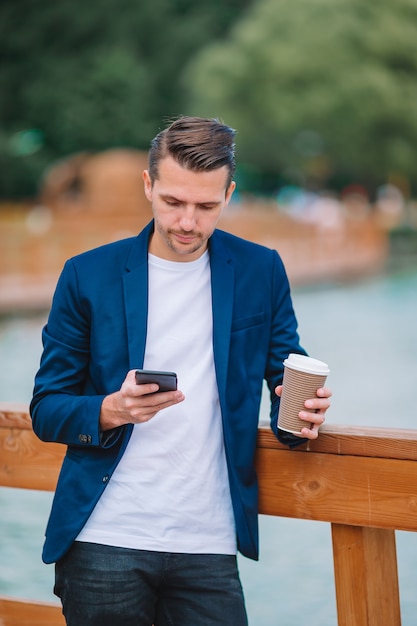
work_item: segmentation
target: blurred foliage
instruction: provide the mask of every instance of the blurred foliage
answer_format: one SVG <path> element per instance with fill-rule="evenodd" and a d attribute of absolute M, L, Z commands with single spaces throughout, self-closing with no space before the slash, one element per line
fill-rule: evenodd
<path fill-rule="evenodd" d="M 185 82 L 190 98 L 189 112 L 205 115 L 220 115 L 238 129 L 239 161 L 244 164 L 242 185 L 276 185 L 285 181 L 309 187 L 329 186 L 338 189 L 351 182 L 362 183 L 372 193 L 376 186 L 393 177 L 407 179 L 416 189 L 417 177 L 417 0 L 381 0 L 377 3 L 364 0 L 258 0 L 233 30 L 227 42 L 213 44 L 203 50 L 188 69 Z"/>
<path fill-rule="evenodd" d="M 165 125 L 165 119 L 184 113 L 217 116 L 238 129 L 239 188 L 273 190 L 285 182 L 312 188 L 326 186 L 339 189 L 352 182 L 364 184 L 370 191 L 392 178 L 404 180 L 417 190 L 417 130 L 417 0 L 380 0 L 377 4 L 366 0 L 229 0 L 94 0 L 1 0 L 0 11 L 0 197 L 21 197 L 35 194 L 41 172 L 56 159 L 77 152 L 120 146 L 148 149 L 150 139 Z"/>
<path fill-rule="evenodd" d="M 199 48 L 223 36 L 251 0 L 145 0 L 95 0 L 91 3 L 79 0 L 2 0 L 0 4 L 0 120 L 0 197 L 21 197 L 35 194 L 41 172 L 51 161 L 72 153 L 121 146 L 147 149 L 151 138 L 164 124 L 165 119 L 185 112 L 184 92 L 179 84 L 183 69 Z"/>

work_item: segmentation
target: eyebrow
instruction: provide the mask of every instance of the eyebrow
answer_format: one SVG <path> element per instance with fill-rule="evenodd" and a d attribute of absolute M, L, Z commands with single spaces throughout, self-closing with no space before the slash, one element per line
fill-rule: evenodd
<path fill-rule="evenodd" d="M 174 196 L 170 194 L 160 194 L 161 199 L 167 201 L 175 202 L 180 204 L 184 204 L 185 201 Z M 205 201 L 196 203 L 197 206 L 210 206 L 214 207 L 220 204 L 220 201 L 214 200 L 211 201 L 209 200 Z"/>
<path fill-rule="evenodd" d="M 176 197 L 170 194 L 160 194 L 161 199 L 166 200 L 174 201 L 175 202 L 182 203 L 183 201 Z"/>

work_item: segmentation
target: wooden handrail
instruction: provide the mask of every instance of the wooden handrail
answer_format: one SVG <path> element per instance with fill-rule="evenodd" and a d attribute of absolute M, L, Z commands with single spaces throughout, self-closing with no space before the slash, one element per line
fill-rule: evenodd
<path fill-rule="evenodd" d="M 395 539 L 395 530 L 417 531 L 417 492 L 416 488 L 417 430 L 323 425 L 319 440 L 305 444 L 294 450 L 289 450 L 277 441 L 266 425 L 260 425 L 256 461 L 260 489 L 259 508 L 263 514 L 329 522 L 332 530 L 337 609 L 339 626 L 397 626 L 401 624 Z M 65 448 L 59 444 L 47 444 L 39 441 L 32 431 L 26 405 L 0 403 L 0 486 L 54 491 Z M 52 625 L 64 624 L 59 607 L 0 598 L 0 623 L 5 626 L 34 624 L 33 616 L 45 611 L 36 623 Z"/>

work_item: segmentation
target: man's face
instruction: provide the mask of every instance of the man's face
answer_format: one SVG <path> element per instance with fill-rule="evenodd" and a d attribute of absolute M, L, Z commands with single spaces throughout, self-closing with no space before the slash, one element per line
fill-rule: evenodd
<path fill-rule="evenodd" d="M 207 172 L 195 172 L 183 167 L 169 155 L 159 162 L 158 177 L 152 185 L 148 170 L 143 173 L 145 193 L 147 198 L 152 204 L 155 223 L 155 229 L 150 243 L 149 252 L 167 260 L 176 261 L 193 261 L 200 257 L 207 248 L 208 242 L 224 209 L 229 202 L 235 186 L 233 181 L 226 190 L 228 171 L 226 166 Z"/>

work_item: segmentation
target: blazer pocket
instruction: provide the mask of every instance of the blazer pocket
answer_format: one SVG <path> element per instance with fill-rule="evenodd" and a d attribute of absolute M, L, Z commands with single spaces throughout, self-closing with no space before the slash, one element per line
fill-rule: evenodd
<path fill-rule="evenodd" d="M 251 327 L 263 324 L 265 319 L 264 311 L 256 314 L 233 320 L 232 325 L 232 332 L 234 332 L 250 328 Z"/>

